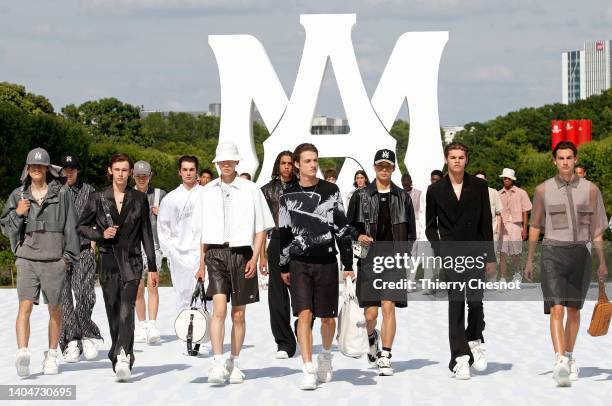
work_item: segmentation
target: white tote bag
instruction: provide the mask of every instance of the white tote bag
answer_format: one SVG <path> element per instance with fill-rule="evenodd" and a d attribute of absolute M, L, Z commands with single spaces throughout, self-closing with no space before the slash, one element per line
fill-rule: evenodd
<path fill-rule="evenodd" d="M 359 306 L 356 296 L 354 283 L 350 277 L 345 279 L 345 287 L 343 295 L 343 304 L 338 317 L 338 333 L 337 338 L 339 350 L 343 355 L 354 358 L 359 358 L 369 351 L 369 345 L 364 312 Z"/>

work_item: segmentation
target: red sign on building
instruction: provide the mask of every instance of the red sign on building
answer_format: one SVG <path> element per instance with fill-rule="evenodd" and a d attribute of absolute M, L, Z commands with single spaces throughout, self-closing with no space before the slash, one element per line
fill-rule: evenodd
<path fill-rule="evenodd" d="M 596 51 L 603 51 L 604 49 L 604 41 L 598 40 L 600 41 L 596 41 Z"/>

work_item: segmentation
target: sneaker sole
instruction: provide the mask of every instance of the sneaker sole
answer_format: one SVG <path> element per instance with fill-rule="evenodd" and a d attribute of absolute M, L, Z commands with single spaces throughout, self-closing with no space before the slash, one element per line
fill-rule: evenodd
<path fill-rule="evenodd" d="M 559 387 L 569 387 L 571 386 L 571 382 L 569 378 L 569 373 L 560 373 L 556 378 L 558 388 Z"/>
<path fill-rule="evenodd" d="M 379 368 L 379 376 L 393 376 L 394 374 L 394 370 L 390 368 Z"/>
<path fill-rule="evenodd" d="M 288 354 L 276 354 L 275 358 L 278 359 L 287 359 L 289 358 Z"/>
<path fill-rule="evenodd" d="M 131 377 L 131 371 L 128 369 L 121 369 L 117 371 L 115 377 L 117 382 L 127 382 Z"/>
<path fill-rule="evenodd" d="M 316 384 L 312 385 L 300 385 L 300 389 L 303 390 L 314 390 L 318 387 L 317 386 Z"/>
<path fill-rule="evenodd" d="M 208 381 L 208 383 L 213 386 L 220 386 L 225 384 L 226 382 L 227 381 L 223 378 L 210 378 L 209 376 Z"/>
<path fill-rule="evenodd" d="M 96 350 L 95 354 L 92 354 L 88 355 L 84 353 L 83 355 L 84 355 L 85 360 L 92 361 L 90 360 L 94 360 L 98 357 L 98 353 Z"/>
<path fill-rule="evenodd" d="M 64 362 L 67 363 L 78 363 L 80 360 L 80 358 L 76 359 L 71 359 L 63 358 Z"/>
<path fill-rule="evenodd" d="M 59 373 L 59 371 L 58 369 L 48 370 L 43 368 L 43 374 L 46 375 L 55 375 Z"/>
<path fill-rule="evenodd" d="M 326 375 L 321 375 L 317 374 L 317 382 L 323 383 L 327 383 L 331 382 L 332 378 L 332 377 L 330 374 L 328 377 L 326 373 Z M 323 378 L 321 377 L 323 376 Z"/>
<path fill-rule="evenodd" d="M 152 337 L 147 340 L 147 344 L 151 345 L 154 344 L 158 344 L 160 341 L 160 337 Z"/>
<path fill-rule="evenodd" d="M 486 370 L 488 365 L 485 362 L 484 366 L 477 366 L 476 363 L 473 363 L 472 366 L 473 369 L 479 372 L 482 372 Z"/>
<path fill-rule="evenodd" d="M 230 377 L 229 383 L 232 384 L 240 384 L 244 383 L 244 378 L 238 379 L 231 379 Z"/>
<path fill-rule="evenodd" d="M 17 369 L 17 373 L 19 377 L 26 377 L 30 375 L 29 367 L 30 363 L 30 361 L 29 357 L 22 357 L 24 358 L 19 358 L 15 361 L 15 365 Z"/>

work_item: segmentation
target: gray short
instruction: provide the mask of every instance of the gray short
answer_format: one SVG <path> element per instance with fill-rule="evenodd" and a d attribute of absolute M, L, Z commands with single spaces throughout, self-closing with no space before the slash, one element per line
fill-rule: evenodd
<path fill-rule="evenodd" d="M 57 261 L 35 261 L 21 258 L 17 258 L 15 263 L 17 270 L 17 289 L 19 301 L 29 300 L 38 306 L 40 293 L 42 289 L 44 303 L 53 306 L 60 304 L 60 296 L 63 286 L 67 269 L 67 265 L 63 258 Z"/>

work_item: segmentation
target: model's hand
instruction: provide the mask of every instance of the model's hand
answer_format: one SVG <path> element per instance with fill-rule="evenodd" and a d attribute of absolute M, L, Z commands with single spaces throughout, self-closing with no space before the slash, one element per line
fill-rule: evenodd
<path fill-rule="evenodd" d="M 533 262 L 532 260 L 528 260 L 525 267 L 524 272 L 524 277 L 530 282 L 532 282 L 533 272 Z"/>
<path fill-rule="evenodd" d="M 490 262 L 486 264 L 486 273 L 489 278 L 497 276 L 496 275 L 496 262 Z"/>
<path fill-rule="evenodd" d="M 261 274 L 262 275 L 266 276 L 269 274 L 268 269 L 268 264 L 267 260 L 264 256 L 260 256 L 258 266 L 259 271 Z"/>
<path fill-rule="evenodd" d="M 150 286 L 154 288 L 157 288 L 159 285 L 159 276 L 158 272 L 148 272 L 148 286 Z"/>
<path fill-rule="evenodd" d="M 158 212 L 159 208 L 157 207 L 153 207 L 152 206 L 151 211 L 156 217 L 158 214 Z"/>
<path fill-rule="evenodd" d="M 608 270 L 606 264 L 600 264 L 599 268 L 598 269 L 598 279 L 604 281 L 608 273 Z"/>
<path fill-rule="evenodd" d="M 281 278 L 286 285 L 289 286 L 290 286 L 290 273 L 281 273 Z"/>
<path fill-rule="evenodd" d="M 364 234 L 363 234 L 358 237 L 358 240 L 362 245 L 367 246 L 371 245 L 374 240 L 373 239 L 373 238 Z"/>
<path fill-rule="evenodd" d="M 194 276 L 196 280 L 200 280 L 201 279 L 203 283 L 205 279 L 205 269 L 204 267 L 200 267 L 198 271 Z"/>
<path fill-rule="evenodd" d="M 247 262 L 245 269 L 245 278 L 249 279 L 254 277 L 256 275 L 257 267 L 257 258 L 255 255 L 252 259 Z"/>
<path fill-rule="evenodd" d="M 117 232 L 118 227 L 117 226 L 113 226 L 106 229 L 105 230 L 103 234 L 105 239 L 110 239 L 114 238 Z"/>
<path fill-rule="evenodd" d="M 523 241 L 525 241 L 528 235 L 527 229 L 526 228 L 522 228 L 521 235 Z"/>
<path fill-rule="evenodd" d="M 16 208 L 16 213 L 20 216 L 24 216 L 27 214 L 30 207 L 31 203 L 28 199 L 20 199 Z"/>

